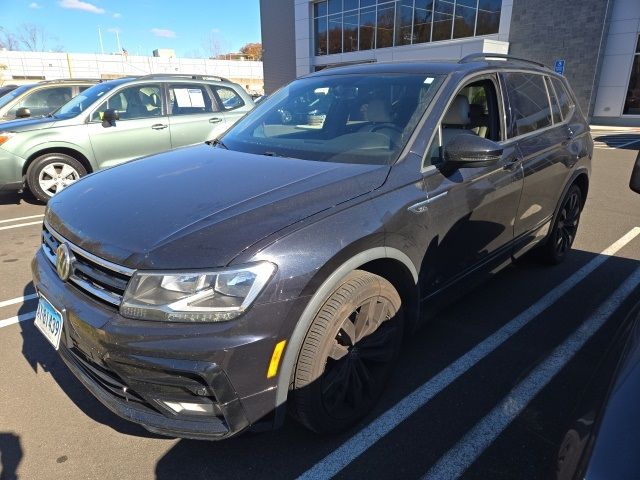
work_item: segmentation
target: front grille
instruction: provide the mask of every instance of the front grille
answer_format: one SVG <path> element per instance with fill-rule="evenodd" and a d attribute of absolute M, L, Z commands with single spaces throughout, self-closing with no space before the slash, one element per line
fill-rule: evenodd
<path fill-rule="evenodd" d="M 128 282 L 133 274 L 134 270 L 111 263 L 85 251 L 69 242 L 56 232 L 45 222 L 43 226 L 42 237 L 42 250 L 55 269 L 56 261 L 56 252 L 59 245 L 64 242 L 73 253 L 74 260 L 69 281 L 79 288 L 97 299 L 114 306 L 120 306 Z"/>

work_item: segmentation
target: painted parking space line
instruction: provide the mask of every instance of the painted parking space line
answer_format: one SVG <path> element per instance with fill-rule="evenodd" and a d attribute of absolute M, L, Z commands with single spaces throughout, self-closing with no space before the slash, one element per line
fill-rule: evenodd
<path fill-rule="evenodd" d="M 423 480 L 442 480 L 459 478 L 511 423 L 546 385 L 550 382 L 612 315 L 640 284 L 640 268 L 637 268 L 607 299 L 596 311 L 521 382 L 488 414 L 469 431 L 456 445 L 440 458 L 423 478 Z"/>
<path fill-rule="evenodd" d="M 1 225 L 0 230 L 5 230 L 28 226 L 35 225 L 41 225 L 43 221 L 37 221 L 35 222 L 31 222 L 14 225 L 6 226 L 2 226 Z"/>
<path fill-rule="evenodd" d="M 0 301 L 0 308 L 24 302 L 32 299 L 37 298 L 38 295 L 35 293 L 31 294 L 30 294 L 12 299 L 3 301 Z"/>
<path fill-rule="evenodd" d="M 300 476 L 301 479 L 327 479 L 333 477 L 388 433 L 431 400 L 435 396 L 472 368 L 476 364 L 491 353 L 552 305 L 640 234 L 640 227 L 635 227 L 605 249 L 586 264 L 524 311 L 419 387 L 377 418 Z"/>
<path fill-rule="evenodd" d="M 16 221 L 29 220 L 44 217 L 44 214 L 37 214 L 39 215 L 34 215 L 22 217 L 17 217 L 8 219 L 0 220 L 0 223 L 7 223 Z"/>
<path fill-rule="evenodd" d="M 4 320 L 0 320 L 0 328 L 2 328 L 35 318 L 36 311 L 32 311 L 9 318 Z"/>

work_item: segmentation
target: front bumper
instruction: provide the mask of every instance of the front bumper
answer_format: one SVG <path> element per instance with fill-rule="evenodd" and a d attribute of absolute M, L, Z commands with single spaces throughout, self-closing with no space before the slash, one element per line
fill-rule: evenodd
<path fill-rule="evenodd" d="M 298 301 L 290 301 L 254 306 L 244 315 L 235 321 L 205 324 L 172 324 L 160 322 L 136 321 L 120 316 L 116 309 L 97 300 L 73 286 L 60 280 L 40 249 L 31 263 L 35 288 L 63 313 L 64 321 L 59 354 L 69 368 L 95 397 L 117 415 L 140 424 L 152 432 L 178 437 L 201 439 L 223 439 L 236 434 L 258 423 L 273 426 L 275 416 L 277 376 L 267 380 L 266 374 L 275 344 L 287 336 L 282 332 L 284 320 Z M 206 404 L 209 410 L 208 414 L 178 413 L 163 402 L 178 402 Z"/>
<path fill-rule="evenodd" d="M 20 189 L 23 184 L 23 178 L 22 171 L 26 160 L 5 150 L 0 147 L 0 191 Z"/>

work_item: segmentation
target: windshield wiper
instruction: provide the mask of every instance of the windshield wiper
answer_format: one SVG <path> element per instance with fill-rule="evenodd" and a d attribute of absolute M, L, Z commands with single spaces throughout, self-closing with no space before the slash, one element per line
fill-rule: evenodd
<path fill-rule="evenodd" d="M 213 140 L 209 140 L 205 141 L 206 144 L 211 146 L 214 147 L 219 145 L 220 146 L 223 148 L 228 150 L 228 147 L 219 139 L 217 138 Z"/>

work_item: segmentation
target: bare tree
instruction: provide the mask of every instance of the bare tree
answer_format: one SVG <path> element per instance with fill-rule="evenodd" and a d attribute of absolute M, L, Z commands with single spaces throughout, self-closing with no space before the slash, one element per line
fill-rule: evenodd
<path fill-rule="evenodd" d="M 47 50 L 48 44 L 52 40 L 52 36 L 45 31 L 43 27 L 33 24 L 22 24 L 19 28 L 17 36 L 22 46 L 28 51 L 43 51 Z"/>
<path fill-rule="evenodd" d="M 202 39 L 202 47 L 206 56 L 210 58 L 215 58 L 219 56 L 221 52 L 221 43 L 215 31 L 211 31 Z"/>
<path fill-rule="evenodd" d="M 20 50 L 20 44 L 15 34 L 11 32 L 6 31 L 3 27 L 0 27 L 0 48 L 12 51 Z"/>

